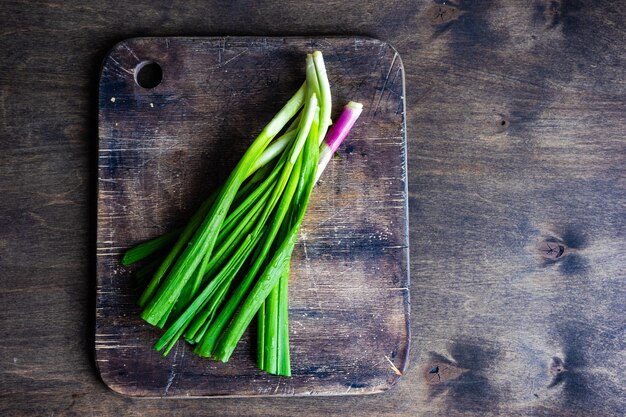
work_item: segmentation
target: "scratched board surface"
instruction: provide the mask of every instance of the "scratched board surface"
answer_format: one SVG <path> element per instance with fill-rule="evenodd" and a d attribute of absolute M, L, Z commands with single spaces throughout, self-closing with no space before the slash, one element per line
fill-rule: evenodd
<path fill-rule="evenodd" d="M 102 378 L 112 389 L 125 395 L 182 397 L 199 396 L 310 395 L 366 394 L 384 391 L 395 383 L 408 363 L 409 323 L 406 145 L 404 125 L 404 75 L 401 61 L 393 47 L 371 38 L 138 38 L 121 42 L 112 49 L 104 61 L 99 88 L 99 152 L 97 248 L 96 361 Z M 162 332 L 140 320 L 136 301 L 140 291 L 130 269 L 120 266 L 120 254 L 128 247 L 182 225 L 205 197 L 221 183 L 256 135 L 304 80 L 304 55 L 317 49 L 324 53 L 335 104 L 333 118 L 350 99 L 364 103 L 363 114 L 316 187 L 293 257 L 289 301 L 292 378 L 270 376 L 256 369 L 254 326 L 245 334 L 228 364 L 196 357 L 189 345 L 181 341 L 165 359 L 151 348 Z M 146 89 L 137 84 L 135 74 L 147 61 L 159 64 L 163 80 L 154 88 Z"/>

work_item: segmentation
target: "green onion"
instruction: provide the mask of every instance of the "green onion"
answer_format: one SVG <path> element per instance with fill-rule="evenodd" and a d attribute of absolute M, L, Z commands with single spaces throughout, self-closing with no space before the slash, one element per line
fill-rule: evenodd
<path fill-rule="evenodd" d="M 313 188 L 319 176 L 361 112 L 362 105 L 350 102 L 330 130 L 332 106 L 330 87 L 322 54 L 318 51 L 306 56 L 306 80 L 298 91 L 266 126 L 250 146 L 225 182 L 204 202 L 185 227 L 131 248 L 123 255 L 122 264 L 127 265 L 146 259 L 169 247 L 167 256 L 152 261 L 136 272 L 142 281 L 153 274 L 139 300 L 142 318 L 151 324 L 166 329 L 154 348 L 166 355 L 181 338 L 195 345 L 194 352 L 200 356 L 228 361 L 253 318 L 257 316 L 257 360 L 259 368 L 269 373 L 291 376 L 288 317 L 288 289 L 291 257 Z"/>

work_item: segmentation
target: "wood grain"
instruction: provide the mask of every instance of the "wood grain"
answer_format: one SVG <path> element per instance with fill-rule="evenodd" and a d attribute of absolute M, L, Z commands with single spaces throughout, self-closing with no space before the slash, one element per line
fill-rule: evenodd
<path fill-rule="evenodd" d="M 399 0 L 356 3 L 345 1 L 226 2 L 205 0 L 116 3 L 71 0 L 62 2 L 3 1 L 0 16 L 0 301 L 0 414 L 8 416 L 296 416 L 623 416 L 626 409 L 624 318 L 625 202 L 626 50 L 626 10 L 621 3 L 584 0 L 532 0 L 528 2 Z M 218 34 L 267 36 L 340 34 L 367 35 L 389 42 L 401 54 L 406 73 L 412 336 L 410 366 L 394 389 L 380 395 L 347 397 L 166 400 L 131 399 L 114 394 L 99 379 L 92 360 L 95 286 L 95 185 L 97 161 L 97 82 L 103 58 L 118 41 L 134 36 L 207 36 Z M 564 247 L 561 257 L 548 252 L 556 242 Z"/>
<path fill-rule="evenodd" d="M 105 60 L 100 81 L 99 104 L 98 235 L 97 244 L 96 361 L 104 382 L 120 394 L 139 396 L 355 395 L 384 391 L 394 384 L 406 367 L 409 345 L 409 303 L 406 147 L 404 128 L 403 66 L 395 50 L 383 42 L 366 38 L 275 38 L 233 37 L 225 38 L 138 38 L 117 43 Z M 305 55 L 316 50 L 323 50 L 337 114 L 348 100 L 363 102 L 364 112 L 340 150 L 341 158 L 332 161 L 315 190 L 292 260 L 290 287 L 290 334 L 292 378 L 269 376 L 256 368 L 256 339 L 253 332 L 245 334 L 228 365 L 194 356 L 190 345 L 181 341 L 166 359 L 151 348 L 162 332 L 142 321 L 136 305 L 138 294 L 130 269 L 119 264 L 124 249 L 180 225 L 222 181 L 253 138 L 303 82 Z M 162 69 L 163 81 L 152 89 L 141 88 L 135 76 L 145 62 L 157 63 Z"/>

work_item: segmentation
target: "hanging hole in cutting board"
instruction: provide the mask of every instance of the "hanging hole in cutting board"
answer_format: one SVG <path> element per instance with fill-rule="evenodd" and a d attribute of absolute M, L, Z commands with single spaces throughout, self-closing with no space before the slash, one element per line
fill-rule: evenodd
<path fill-rule="evenodd" d="M 135 77 L 135 82 L 140 86 L 147 89 L 151 89 L 156 87 L 161 83 L 163 76 L 162 68 L 158 63 L 151 61 L 143 61 L 136 66 L 134 71 Z"/>

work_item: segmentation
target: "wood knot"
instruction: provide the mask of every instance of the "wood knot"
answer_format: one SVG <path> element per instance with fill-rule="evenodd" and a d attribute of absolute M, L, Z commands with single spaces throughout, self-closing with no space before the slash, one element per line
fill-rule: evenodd
<path fill-rule="evenodd" d="M 494 129 L 496 133 L 502 133 L 508 130 L 510 126 L 510 122 L 509 118 L 501 114 L 499 114 L 495 119 L 495 129 Z"/>
<path fill-rule="evenodd" d="M 441 25 L 457 19 L 461 13 L 459 9 L 455 7 L 449 5 L 445 4 L 436 4 L 431 7 L 428 13 L 430 23 L 434 25 Z"/>
<path fill-rule="evenodd" d="M 550 374 L 556 376 L 566 371 L 566 369 L 564 365 L 564 362 L 558 357 L 554 357 L 550 365 L 549 370 Z"/>
<path fill-rule="evenodd" d="M 466 370 L 453 363 L 449 362 L 448 363 L 441 361 L 433 361 L 423 366 L 422 373 L 423 377 L 428 385 L 435 385 L 449 381 L 458 379 Z"/>
<path fill-rule="evenodd" d="M 566 251 L 566 247 L 565 243 L 555 238 L 548 238 L 540 240 L 537 245 L 536 249 L 539 253 L 542 258 L 549 261 L 556 261 L 563 257 Z"/>

